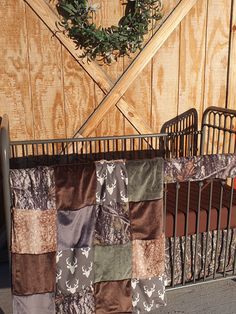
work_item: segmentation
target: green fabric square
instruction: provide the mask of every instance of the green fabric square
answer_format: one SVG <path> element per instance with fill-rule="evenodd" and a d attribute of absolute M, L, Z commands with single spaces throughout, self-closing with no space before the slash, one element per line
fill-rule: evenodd
<path fill-rule="evenodd" d="M 131 277 L 131 269 L 132 265 L 131 254 L 131 242 L 123 245 L 103 246 L 95 245 L 94 265 L 95 277 L 95 282 L 108 281 L 113 281 L 117 280 L 130 279 Z"/>
<path fill-rule="evenodd" d="M 159 199 L 163 197 L 163 158 L 156 158 L 149 160 L 143 160 L 127 161 L 126 164 L 128 176 L 128 198 L 129 202 L 135 202 L 152 200 Z"/>

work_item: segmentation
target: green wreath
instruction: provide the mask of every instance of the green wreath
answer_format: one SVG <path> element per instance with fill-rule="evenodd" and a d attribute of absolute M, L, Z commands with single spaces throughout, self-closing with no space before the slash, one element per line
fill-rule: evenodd
<path fill-rule="evenodd" d="M 121 56 L 130 56 L 130 54 L 142 49 L 144 39 L 144 35 L 148 33 L 154 22 L 161 19 L 161 0 L 127 0 L 126 5 L 125 14 L 120 20 L 118 26 L 113 25 L 107 28 L 97 27 L 93 22 L 93 16 L 99 7 L 98 4 L 93 5 L 89 5 L 87 0 L 59 0 L 57 6 L 58 11 L 63 18 L 60 24 L 65 30 L 69 37 L 73 39 L 77 46 L 77 48 L 83 48 L 83 53 L 81 57 L 87 57 L 88 60 L 93 60 L 99 57 L 106 63 L 111 63 Z"/>

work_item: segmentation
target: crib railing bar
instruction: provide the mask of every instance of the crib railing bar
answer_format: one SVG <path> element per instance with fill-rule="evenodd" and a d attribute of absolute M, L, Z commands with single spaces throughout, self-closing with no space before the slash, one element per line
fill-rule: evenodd
<path fill-rule="evenodd" d="M 123 151 L 126 152 L 127 152 L 127 143 L 125 138 L 123 141 Z M 142 140 L 140 137 L 140 141 L 142 144 Z"/>
<path fill-rule="evenodd" d="M 39 153 L 38 147 L 39 143 L 36 143 L 36 154 L 38 157 Z"/>
<path fill-rule="evenodd" d="M 207 141 L 206 154 L 209 154 L 210 138 L 210 133 L 211 129 L 209 128 L 207 128 L 208 132 L 207 130 L 207 138 L 208 136 Z M 203 155 L 203 152 L 202 153 Z"/>
<path fill-rule="evenodd" d="M 36 140 L 16 141 L 12 141 L 11 140 L 10 145 L 20 145 L 25 144 L 25 145 L 29 144 L 31 145 L 36 144 L 49 143 L 53 142 L 62 144 L 61 143 L 63 142 L 67 144 L 73 142 L 87 142 L 92 141 L 115 140 L 134 139 L 144 139 L 148 138 L 149 139 L 153 137 L 158 138 L 165 137 L 169 135 L 166 133 L 155 133 L 153 134 L 142 134 L 126 135 L 116 136 L 96 137 L 92 137 L 82 138 L 84 137 L 76 138 L 72 138 L 56 139 L 40 140 Z"/>
<path fill-rule="evenodd" d="M 24 146 L 26 147 L 26 153 L 27 159 L 29 155 L 28 150 L 28 145 Z"/>
<path fill-rule="evenodd" d="M 228 151 L 229 154 L 231 150 L 231 145 L 232 135 L 234 134 L 230 133 L 229 136 Z M 233 129 L 233 117 L 231 117 L 230 122 L 230 129 Z"/>
<path fill-rule="evenodd" d="M 218 128 L 217 127 L 218 131 L 217 145 L 217 149 L 216 153 L 219 154 L 219 145 L 220 143 L 219 144 L 220 140 L 220 131 L 223 130 L 224 132 L 224 128 L 221 128 L 221 130 Z M 222 115 L 220 113 L 219 115 L 219 126 L 221 126 L 221 119 Z"/>
<path fill-rule="evenodd" d="M 213 132 L 212 143 L 211 153 L 215 152 L 214 151 L 215 139 L 215 135 L 216 131 L 215 133 L 216 129 L 214 127 L 212 131 Z M 214 121 L 213 123 L 215 126 L 216 122 L 216 116 L 214 113 Z"/>
<path fill-rule="evenodd" d="M 233 270 L 233 275 L 236 275 L 236 247 L 235 249 L 234 259 Z"/>
<path fill-rule="evenodd" d="M 179 197 L 179 193 L 180 185 L 177 181 L 176 186 L 176 191 L 175 208 L 175 212 L 174 229 L 174 236 L 173 253 L 173 260 L 172 277 L 172 287 L 176 286 L 175 285 L 174 274 L 175 276 L 175 271 L 176 253 L 176 247 L 177 229 L 177 223 L 178 213 Z"/>
<path fill-rule="evenodd" d="M 225 148 L 226 140 L 226 136 L 227 132 L 224 131 L 223 134 L 223 149 L 222 153 L 225 153 Z M 224 130 L 226 127 L 226 121 L 227 123 L 226 117 L 224 117 Z"/>
<path fill-rule="evenodd" d="M 18 158 L 18 146 L 16 146 L 15 149 L 15 157 Z"/>
<path fill-rule="evenodd" d="M 196 231 L 195 246 L 194 263 L 194 268 L 193 281 L 195 284 L 196 280 L 196 266 L 197 260 L 198 246 L 197 246 L 199 234 L 199 223 L 200 219 L 201 203 L 201 189 L 203 185 L 203 183 L 204 182 L 200 181 L 198 183 L 198 198 L 197 215 Z"/>
<path fill-rule="evenodd" d="M 204 272 L 203 279 L 205 282 L 207 274 L 206 273 L 207 261 L 207 257 L 209 241 L 209 235 L 211 220 L 211 214 L 212 204 L 213 186 L 214 182 L 215 181 L 211 180 L 210 185 L 209 202 L 208 210 L 207 215 L 207 225 L 206 242 L 205 253 L 204 268 Z"/>
<path fill-rule="evenodd" d="M 183 285 L 185 285 L 186 277 L 186 266 L 187 250 L 188 236 L 189 218 L 189 213 L 190 201 L 191 183 L 192 182 L 188 181 L 187 196 L 187 202 L 186 215 L 185 232 L 185 241 L 184 258 L 183 275 Z"/>
<path fill-rule="evenodd" d="M 164 188 L 163 203 L 163 213 L 164 217 L 163 222 L 163 231 L 165 235 L 166 224 L 166 220 L 167 204 L 167 195 L 168 191 L 167 189 L 167 185 L 168 184 L 164 183 Z"/>
<path fill-rule="evenodd" d="M 227 230 L 226 243 L 224 257 L 225 255 L 224 262 L 224 266 L 223 275 L 225 278 L 226 274 L 226 265 L 228 254 L 228 248 L 229 238 L 229 234 L 231 223 L 232 208 L 233 202 L 234 183 L 234 179 L 231 179 L 231 189 L 230 193 L 229 208 L 228 213 Z"/>
<path fill-rule="evenodd" d="M 215 253 L 214 268 L 213 279 L 217 278 L 216 277 L 217 265 L 217 258 L 219 243 L 219 235 L 220 231 L 221 217 L 222 208 L 223 198 L 223 189 L 224 189 L 223 185 L 223 181 L 221 181 L 220 194 L 219 209 L 218 216 L 217 231 L 216 244 Z"/>
<path fill-rule="evenodd" d="M 24 145 L 21 145 L 22 155 L 22 157 L 25 157 L 25 154 Z"/>

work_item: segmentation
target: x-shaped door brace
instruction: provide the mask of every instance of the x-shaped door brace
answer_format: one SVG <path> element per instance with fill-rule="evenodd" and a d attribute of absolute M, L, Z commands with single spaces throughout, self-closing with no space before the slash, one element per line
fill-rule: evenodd
<path fill-rule="evenodd" d="M 130 104 L 128 104 L 123 96 L 127 90 L 141 72 L 154 56 L 170 35 L 188 13 L 197 1 L 198 0 L 182 0 L 171 13 L 158 30 L 154 34 L 146 44 L 143 49 L 132 62 L 127 69 L 116 82 L 113 82 L 106 72 L 94 61 L 89 63 L 81 61 L 81 50 L 76 49 L 75 43 L 63 33 L 58 31 L 57 24 L 59 20 L 58 16 L 50 8 L 44 0 L 24 0 L 34 11 L 65 47 L 106 95 L 96 109 L 88 118 L 83 125 L 75 135 L 85 137 L 89 136 L 92 132 L 101 122 L 112 107 L 116 106 L 137 131 L 142 134 L 155 133 L 141 117 L 136 112 L 135 108 Z"/>

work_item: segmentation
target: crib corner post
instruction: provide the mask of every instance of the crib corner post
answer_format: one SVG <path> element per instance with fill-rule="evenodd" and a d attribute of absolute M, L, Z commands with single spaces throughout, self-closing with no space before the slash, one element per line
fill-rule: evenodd
<path fill-rule="evenodd" d="M 10 255 L 11 221 L 11 216 L 10 193 L 9 172 L 10 168 L 9 161 L 10 155 L 10 151 L 9 128 L 8 116 L 4 115 L 3 116 L 0 127 L 0 164 L 2 177 L 3 189 L 3 203 L 5 215 L 6 228 L 7 238 L 8 253 L 9 257 L 9 263 L 10 261 Z"/>

